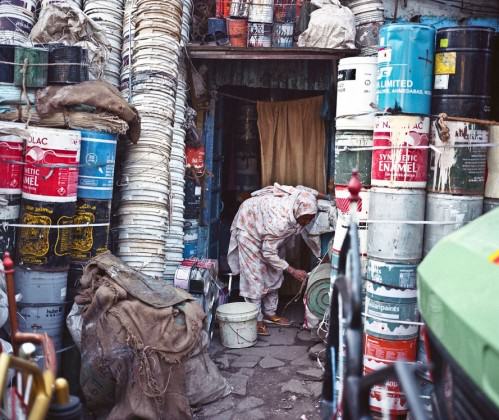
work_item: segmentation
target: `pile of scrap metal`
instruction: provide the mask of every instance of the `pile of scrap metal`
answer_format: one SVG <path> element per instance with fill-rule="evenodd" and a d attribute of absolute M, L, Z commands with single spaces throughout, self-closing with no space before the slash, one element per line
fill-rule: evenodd
<path fill-rule="evenodd" d="M 109 252 L 94 258 L 84 269 L 79 295 L 75 299 L 75 306 L 68 319 L 68 326 L 81 350 L 82 364 L 80 381 L 88 409 L 96 416 L 111 419 L 138 418 L 151 419 L 174 419 L 191 417 L 191 407 L 212 402 L 229 394 L 231 389 L 207 354 L 208 341 L 206 333 L 202 331 L 205 315 L 200 307 L 188 293 L 167 285 L 164 281 L 146 276 L 128 267 Z M 80 313 L 82 322 L 75 321 Z"/>

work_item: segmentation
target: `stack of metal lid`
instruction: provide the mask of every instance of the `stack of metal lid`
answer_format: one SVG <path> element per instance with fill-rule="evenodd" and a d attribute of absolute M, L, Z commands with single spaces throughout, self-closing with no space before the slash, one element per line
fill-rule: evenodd
<path fill-rule="evenodd" d="M 0 43 L 7 44 L 20 45 L 26 42 L 31 31 L 36 21 L 36 13 L 38 0 L 25 0 L 27 1 L 16 2 L 8 1 L 0 2 Z"/>
<path fill-rule="evenodd" d="M 82 0 L 42 0 L 42 7 L 47 6 L 45 5 L 53 4 L 68 5 L 73 6 L 81 10 L 82 8 Z"/>
<path fill-rule="evenodd" d="M 130 100 L 131 98 L 131 91 L 130 87 L 131 79 L 131 64 L 132 46 L 134 41 L 135 23 L 132 11 L 134 8 L 134 2 L 130 0 L 125 0 L 122 27 L 122 37 L 123 41 L 122 45 L 121 58 L 120 89 L 124 98 Z"/>
<path fill-rule="evenodd" d="M 179 63 L 179 74 L 177 82 L 172 146 L 169 165 L 171 181 L 171 223 L 170 230 L 167 241 L 167 246 L 165 268 L 165 280 L 173 282 L 176 269 L 183 259 L 184 235 L 184 200 L 185 194 L 184 190 L 185 154 L 185 137 L 186 133 L 184 128 L 186 107 L 187 107 L 187 86 L 185 77 L 186 73 L 184 58 L 182 54 Z M 181 47 L 183 47 L 189 42 L 189 34 L 190 22 L 193 4 L 191 0 L 183 1 L 183 6 L 181 38 Z"/>
<path fill-rule="evenodd" d="M 120 82 L 120 74 L 122 58 L 121 59 L 122 41 L 123 41 L 122 32 L 124 9 L 124 0 L 84 0 L 84 12 L 104 29 L 107 38 L 111 45 L 111 49 L 108 60 L 104 70 L 103 78 L 114 86 L 119 88 Z"/>
<path fill-rule="evenodd" d="M 129 18 L 134 23 L 127 28 L 133 35 L 133 41 L 128 52 L 132 64 L 126 69 L 131 76 L 125 95 L 138 110 L 141 116 L 141 136 L 138 143 L 128 147 L 126 157 L 122 166 L 121 193 L 121 202 L 118 211 L 119 221 L 117 253 L 128 265 L 149 275 L 164 277 L 165 263 L 169 249 L 182 253 L 182 235 L 183 219 L 180 227 L 178 241 L 176 235 L 178 222 L 174 212 L 177 207 L 177 201 L 172 193 L 172 173 L 182 171 L 175 163 L 169 165 L 173 147 L 172 141 L 179 59 L 182 4 L 181 0 L 136 0 L 133 5 L 125 3 L 125 19 Z M 183 205 L 183 196 L 178 204 Z"/>

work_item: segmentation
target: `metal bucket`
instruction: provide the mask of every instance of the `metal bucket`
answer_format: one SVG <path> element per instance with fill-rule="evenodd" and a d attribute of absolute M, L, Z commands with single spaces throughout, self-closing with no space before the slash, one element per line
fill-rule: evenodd
<path fill-rule="evenodd" d="M 81 131 L 81 142 L 80 167 L 78 185 L 78 198 L 108 200 L 112 199 L 116 153 L 117 135 L 100 132 L 90 131 Z"/>
<path fill-rule="evenodd" d="M 418 263 L 422 257 L 422 249 L 424 224 L 408 224 L 404 221 L 423 221 L 425 213 L 425 190 L 377 188 L 372 188 L 370 192 L 369 219 L 375 221 L 380 219 L 384 223 L 373 223 L 369 224 L 367 251 L 369 257 L 393 262 Z"/>
<path fill-rule="evenodd" d="M 485 182 L 487 155 L 487 147 L 479 147 L 488 143 L 489 139 L 487 127 L 466 122 L 446 121 L 445 125 L 449 128 L 449 141 L 442 140 L 437 124 L 437 120 L 432 120 L 431 133 L 431 143 L 440 153 L 432 150 L 430 154 L 430 165 L 428 191 L 442 193 L 473 195 L 483 195 L 485 187 Z"/>
<path fill-rule="evenodd" d="M 399 340 L 405 340 L 417 338 L 419 329 L 418 325 L 407 324 L 396 321 L 412 322 L 416 323 L 419 319 L 419 314 L 417 306 L 417 291 L 414 289 L 408 289 L 392 288 L 381 284 L 368 281 L 366 284 L 366 300 L 365 309 L 366 315 L 365 326 L 365 330 L 368 334 L 382 339 Z"/>
<path fill-rule="evenodd" d="M 208 34 L 217 42 L 224 44 L 228 42 L 227 27 L 225 19 L 221 18 L 208 18 Z"/>
<path fill-rule="evenodd" d="M 495 209 L 499 207 L 499 199 L 493 199 L 485 198 L 484 200 L 483 209 L 483 213 L 486 213 Z"/>
<path fill-rule="evenodd" d="M 485 197 L 499 199 L 499 126 L 490 126 L 489 131 L 489 142 L 495 146 L 488 150 L 487 167 L 487 173 L 485 189 Z"/>
<path fill-rule="evenodd" d="M 71 257 L 73 262 L 85 262 L 95 256 L 108 251 L 108 242 L 111 207 L 111 200 L 100 200 L 78 199 L 73 224 L 98 224 L 105 223 L 107 226 L 98 226 L 88 227 L 82 226 L 73 229 L 72 238 L 72 246 Z"/>
<path fill-rule="evenodd" d="M 356 26 L 366 24 L 372 22 L 384 22 L 384 8 L 382 0 L 353 0 L 355 1 L 350 1 L 345 4 L 351 10 L 355 17 Z"/>
<path fill-rule="evenodd" d="M 272 23 L 255 23 L 250 21 L 248 25 L 248 47 L 270 47 L 272 42 Z"/>
<path fill-rule="evenodd" d="M 335 175 L 334 180 L 336 185 L 347 185 L 351 178 L 354 167 L 358 170 L 361 183 L 363 187 L 369 188 L 371 185 L 371 165 L 372 159 L 373 131 L 348 130 L 350 131 L 337 131 L 335 141 Z M 365 150 L 354 150 L 363 148 Z"/>
<path fill-rule="evenodd" d="M 469 222 L 479 217 L 483 211 L 483 197 L 479 196 L 460 196 L 430 193 L 427 195 L 426 216 L 427 221 L 443 222 L 443 224 L 433 224 L 425 226 L 424 239 L 424 254 L 427 255 L 430 251 L 441 239 L 465 225 Z M 452 224 L 445 224 L 445 222 L 456 222 Z"/>
<path fill-rule="evenodd" d="M 72 238 L 72 229 L 68 228 L 56 229 L 41 228 L 35 227 L 31 228 L 23 227 L 18 229 L 17 236 L 17 254 L 19 265 L 41 268 L 45 270 L 64 270 L 68 268 L 70 261 Z M 62 226 L 72 224 L 75 210 L 75 203 L 64 203 L 44 202 L 22 199 L 21 206 L 21 212 L 19 220 L 21 224 L 33 225 Z"/>
<path fill-rule="evenodd" d="M 251 2 L 250 0 L 232 0 L 230 6 L 230 17 L 248 18 L 249 9 Z"/>
<path fill-rule="evenodd" d="M 248 22 L 267 23 L 272 24 L 273 20 L 274 0 L 255 0 L 250 4 L 248 16 Z"/>
<path fill-rule="evenodd" d="M 289 48 L 293 47 L 294 35 L 294 23 L 274 23 L 272 31 L 272 46 L 279 48 Z"/>
<path fill-rule="evenodd" d="M 406 289 L 416 289 L 417 281 L 417 264 L 407 264 L 390 262 L 368 258 L 367 265 L 367 280 L 387 286 Z"/>
<path fill-rule="evenodd" d="M 15 61 L 16 65 L 14 73 L 14 84 L 19 87 L 40 88 L 47 86 L 48 68 L 48 50 L 39 48 L 32 48 L 17 46 L 15 52 Z M 23 74 L 24 63 L 28 63 L 24 73 Z"/>
<path fill-rule="evenodd" d="M 340 60 L 338 68 L 337 96 L 336 117 L 336 128 L 339 130 L 372 130 L 374 126 L 374 116 L 376 96 L 377 57 L 348 57 Z"/>
<path fill-rule="evenodd" d="M 15 273 L 15 288 L 16 294 L 21 293 L 21 303 L 42 304 L 62 304 L 66 301 L 67 289 L 67 283 L 68 271 L 59 272 L 49 271 L 44 272 L 40 271 L 28 270 L 17 266 Z"/>
<path fill-rule="evenodd" d="M 24 138 L 14 135 L 0 134 L 0 194 L 21 194 L 22 181 L 23 175 L 23 164 Z"/>
<path fill-rule="evenodd" d="M 29 127 L 30 137 L 27 141 L 25 153 L 25 162 L 22 193 L 24 198 L 31 200 L 54 202 L 75 202 L 77 197 L 78 169 L 80 154 L 81 135 L 79 131 L 34 127 Z"/>
<path fill-rule="evenodd" d="M 409 23 L 396 23 L 383 26 L 380 31 L 380 44 L 378 52 L 378 69 L 377 102 L 378 108 L 384 110 L 389 109 L 397 113 L 421 114 L 426 115 L 430 114 L 433 76 L 435 29 L 431 26 Z"/>
<path fill-rule="evenodd" d="M 465 26 L 461 27 L 442 28 L 437 31 L 436 42 L 435 71 L 435 79 L 432 100 L 432 113 L 436 115 L 443 112 L 451 116 L 484 119 L 489 119 L 491 110 L 492 42 L 495 30 L 491 28 Z"/>
<path fill-rule="evenodd" d="M 248 27 L 248 20 L 244 19 L 226 18 L 227 27 L 227 31 L 229 38 L 230 45 L 233 47 L 247 47 Z"/>
<path fill-rule="evenodd" d="M 216 0 L 216 17 L 223 18 L 229 17 L 230 13 L 231 0 Z"/>
<path fill-rule="evenodd" d="M 14 258 L 16 232 L 16 228 L 3 224 L 6 223 L 17 223 L 19 218 L 21 197 L 20 195 L 0 195 L 0 253 L 2 256 L 5 251 L 9 251 Z"/>
<path fill-rule="evenodd" d="M 295 23 L 297 15 L 296 13 L 297 9 L 297 4 L 296 0 L 274 0 L 274 23 Z"/>
<path fill-rule="evenodd" d="M 373 136 L 373 144 L 375 148 L 372 153 L 372 167 L 371 182 L 373 186 L 397 188 L 425 188 L 427 181 L 428 152 L 430 125 L 429 117 L 398 115 L 395 116 L 377 116 Z"/>
<path fill-rule="evenodd" d="M 379 40 L 379 32 L 384 23 L 383 20 L 379 22 L 373 22 L 360 25 L 356 25 L 356 37 L 355 41 L 356 45 L 360 50 L 360 56 L 372 56 L 377 57 L 378 48 Z"/>
<path fill-rule="evenodd" d="M 197 257 L 199 235 L 198 234 L 199 229 L 197 220 L 191 220 L 185 220 L 184 229 L 184 246 L 183 257 L 188 258 Z"/>

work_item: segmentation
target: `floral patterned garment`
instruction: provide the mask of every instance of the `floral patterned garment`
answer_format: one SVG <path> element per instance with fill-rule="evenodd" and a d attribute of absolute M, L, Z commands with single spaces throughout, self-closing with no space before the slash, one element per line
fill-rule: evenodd
<path fill-rule="evenodd" d="M 317 214 L 317 191 L 300 186 L 296 187 L 284 186 L 275 183 L 274 186 L 267 187 L 252 194 L 252 198 L 245 201 L 241 206 L 232 224 L 228 258 L 229 266 L 234 274 L 240 274 L 240 295 L 247 298 L 259 299 L 270 291 L 280 288 L 283 280 L 283 271 L 287 269 L 289 264 L 279 256 L 279 250 L 286 240 L 294 235 L 301 234 L 310 246 L 303 227 L 298 224 L 297 220 L 301 215 Z M 317 256 L 317 249 L 312 249 Z"/>

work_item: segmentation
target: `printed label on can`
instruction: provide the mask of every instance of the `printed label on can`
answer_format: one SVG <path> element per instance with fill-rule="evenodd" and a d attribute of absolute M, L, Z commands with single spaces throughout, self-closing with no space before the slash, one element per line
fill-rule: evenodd
<path fill-rule="evenodd" d="M 456 52 L 447 52 L 445 53 L 437 53 L 435 56 L 435 75 L 452 74 L 456 74 Z"/>
<path fill-rule="evenodd" d="M 434 89 L 439 90 L 446 90 L 448 89 L 449 81 L 449 76 L 448 74 L 444 74 L 442 75 L 436 75 L 435 78 L 434 85 Z"/>
<path fill-rule="evenodd" d="M 30 137 L 27 141 L 25 156 L 25 164 L 22 189 L 23 197 L 32 200 L 51 202 L 67 202 L 76 201 L 79 158 L 81 138 L 79 131 L 44 129 L 33 126 L 30 130 Z"/>
<path fill-rule="evenodd" d="M 23 163 L 23 154 L 24 142 L 20 137 L 11 135 L 0 136 L 0 194 L 20 194 L 22 185 Z"/>

